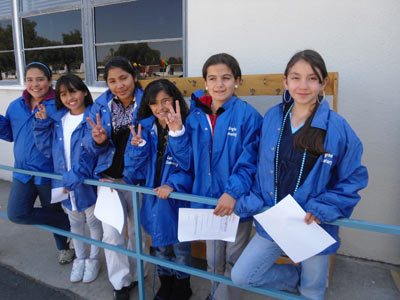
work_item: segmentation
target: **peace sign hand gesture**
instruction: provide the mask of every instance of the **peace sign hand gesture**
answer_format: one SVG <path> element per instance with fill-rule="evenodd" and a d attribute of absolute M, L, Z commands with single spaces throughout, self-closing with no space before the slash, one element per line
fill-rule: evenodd
<path fill-rule="evenodd" d="M 96 115 L 96 119 L 97 123 L 96 125 L 90 117 L 88 117 L 86 118 L 88 122 L 92 128 L 92 136 L 94 141 L 98 144 L 103 144 L 107 139 L 107 131 L 102 127 L 101 122 L 100 115 L 98 112 Z"/>
<path fill-rule="evenodd" d="M 36 118 L 44 120 L 47 119 L 47 113 L 45 105 L 41 104 L 38 105 L 38 110 L 35 114 L 35 116 Z"/>
<path fill-rule="evenodd" d="M 142 127 L 140 123 L 138 126 L 138 133 L 136 134 L 134 130 L 133 126 L 129 126 L 130 130 L 132 134 L 131 144 L 134 146 L 139 146 L 143 141 L 142 137 L 141 136 L 141 131 Z"/>
<path fill-rule="evenodd" d="M 182 128 L 182 121 L 180 107 L 179 102 L 180 101 L 176 100 L 176 113 L 170 102 L 167 102 L 166 105 L 169 111 L 168 116 L 166 119 L 166 120 L 169 130 L 175 131 L 183 129 Z"/>

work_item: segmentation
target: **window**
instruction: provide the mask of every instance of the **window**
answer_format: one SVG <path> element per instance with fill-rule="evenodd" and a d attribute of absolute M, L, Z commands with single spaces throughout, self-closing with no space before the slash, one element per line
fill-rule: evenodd
<path fill-rule="evenodd" d="M 14 80 L 17 78 L 15 61 L 13 40 L 12 19 L 11 21 L 12 4 L 10 0 L 4 1 L 0 1 L 0 81 L 5 81 Z"/>
<path fill-rule="evenodd" d="M 102 80 L 102 71 L 106 62 L 110 57 L 118 55 L 126 57 L 132 62 L 140 66 L 141 77 L 158 76 L 181 76 L 183 73 L 183 55 L 182 0 L 140 0 L 136 1 L 95 7 L 94 13 L 95 19 L 95 27 L 97 79 Z"/>
<path fill-rule="evenodd" d="M 63 74 L 68 73 L 73 73 L 84 78 L 83 65 L 82 40 L 81 25 L 81 16 L 80 9 L 62 12 L 42 15 L 23 18 L 22 22 L 23 28 L 23 33 L 25 56 L 26 64 L 35 61 L 45 62 L 53 70 L 53 79 L 56 80 Z"/>
<path fill-rule="evenodd" d="M 12 13 L 12 0 L 0 0 L 0 69 L 2 76 L 14 81 L 18 78 L 21 85 L 23 76 L 17 73 L 23 72 L 25 65 L 33 61 L 41 61 L 49 65 L 53 72 L 55 80 L 63 74 L 70 72 L 78 75 L 85 80 L 88 85 L 102 85 L 104 65 L 110 57 L 117 55 L 125 56 L 132 62 L 140 66 L 141 77 L 172 76 L 182 76 L 184 71 L 184 23 L 183 12 L 185 0 L 65 0 L 17 0 L 18 14 Z M 13 39 L 18 41 L 17 46 L 13 45 Z M 19 20 L 14 20 L 11 16 L 18 16 Z"/>

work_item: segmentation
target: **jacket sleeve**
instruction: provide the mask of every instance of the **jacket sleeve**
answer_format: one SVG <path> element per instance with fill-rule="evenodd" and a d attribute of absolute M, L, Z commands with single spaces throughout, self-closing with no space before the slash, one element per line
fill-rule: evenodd
<path fill-rule="evenodd" d="M 168 143 L 171 155 L 174 159 L 179 165 L 182 170 L 189 171 L 193 166 L 193 158 L 192 160 L 193 155 L 191 139 L 191 133 L 189 121 L 189 116 L 186 121 L 184 134 L 176 137 L 169 135 L 168 139 Z"/>
<path fill-rule="evenodd" d="M 243 132 L 242 151 L 235 164 L 232 171 L 232 175 L 229 177 L 225 186 L 224 192 L 230 194 L 233 198 L 237 199 L 249 193 L 256 171 L 256 164 L 259 144 L 260 128 L 261 130 L 262 119 L 260 114 L 254 110 L 254 113 L 248 115 L 248 116 L 244 121 L 245 130 Z"/>
<path fill-rule="evenodd" d="M 84 176 L 85 173 L 88 173 L 83 171 L 85 169 L 81 167 L 81 164 L 77 164 L 79 165 L 76 165 L 67 172 L 62 173 L 62 179 L 63 187 L 70 191 L 72 191 L 82 184 L 85 178 L 90 177 L 88 176 Z"/>
<path fill-rule="evenodd" d="M 192 192 L 193 179 L 191 173 L 183 170 L 179 168 L 177 168 L 173 173 L 169 175 L 166 184 L 173 188 L 175 192 L 190 193 Z"/>
<path fill-rule="evenodd" d="M 261 212 L 261 210 L 265 204 L 262 195 L 260 185 L 260 181 L 257 173 L 253 184 L 249 193 L 241 196 L 237 199 L 234 210 L 235 214 L 242 218 L 249 217 Z"/>
<path fill-rule="evenodd" d="M 83 148 L 79 156 L 79 162 L 73 165 L 71 169 L 67 172 L 63 172 L 63 186 L 68 190 L 74 190 L 82 184 L 84 180 L 90 178 L 95 179 L 99 179 L 100 177 L 96 175 L 96 168 L 100 166 L 101 170 L 107 168 L 103 165 L 112 163 L 112 157 L 105 155 L 100 155 L 94 154 L 83 147 Z"/>
<path fill-rule="evenodd" d="M 10 107 L 8 107 L 7 111 L 5 116 L 1 115 L 0 116 L 0 138 L 7 141 L 12 142 L 13 142 L 13 136 L 11 124 L 9 116 Z"/>
<path fill-rule="evenodd" d="M 346 122 L 345 124 L 345 133 L 346 138 L 342 152 L 333 171 L 329 184 L 324 192 L 316 196 L 309 199 L 305 205 L 305 210 L 312 213 L 322 222 L 331 222 L 339 218 L 345 217 L 349 217 L 360 198 L 358 191 L 367 186 L 368 182 L 368 173 L 366 167 L 361 164 L 361 158 L 363 150 L 362 143 Z"/>
<path fill-rule="evenodd" d="M 149 138 L 143 138 L 147 143 L 143 146 L 133 146 L 130 142 L 132 138 L 132 134 L 130 134 L 125 151 L 124 161 L 125 165 L 123 173 L 123 178 L 126 183 L 131 184 L 137 184 L 146 180 L 147 168 L 149 168 L 151 163 L 151 154 L 150 143 Z"/>
<path fill-rule="evenodd" d="M 50 158 L 52 157 L 52 142 L 54 126 L 54 120 L 50 118 L 45 119 L 41 119 L 33 118 L 32 123 L 32 131 L 35 144 L 38 149 L 45 157 Z"/>

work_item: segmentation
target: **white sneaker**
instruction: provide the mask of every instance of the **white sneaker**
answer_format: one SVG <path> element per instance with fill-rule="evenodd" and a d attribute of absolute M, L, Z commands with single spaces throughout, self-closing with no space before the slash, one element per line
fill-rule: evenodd
<path fill-rule="evenodd" d="M 97 277 L 99 273 L 100 269 L 100 264 L 99 260 L 95 259 L 86 259 L 85 262 L 85 268 L 83 278 L 83 283 L 88 283 L 94 281 Z"/>
<path fill-rule="evenodd" d="M 84 275 L 85 263 L 85 259 L 76 259 L 73 261 L 72 272 L 71 270 L 70 281 L 73 282 L 77 282 L 81 281 Z"/>

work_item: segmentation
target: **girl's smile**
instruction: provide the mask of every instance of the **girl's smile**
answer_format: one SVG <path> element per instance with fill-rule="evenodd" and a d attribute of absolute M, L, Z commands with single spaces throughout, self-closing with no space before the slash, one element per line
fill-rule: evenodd
<path fill-rule="evenodd" d="M 233 96 L 235 88 L 235 85 L 239 85 L 239 78 L 235 79 L 231 69 L 226 65 L 221 63 L 221 64 L 212 65 L 207 68 L 206 85 L 209 93 L 213 100 L 214 105 L 218 107 L 223 104 Z"/>
<path fill-rule="evenodd" d="M 155 103 L 154 104 L 150 104 L 149 106 L 153 114 L 158 120 L 160 124 L 164 127 L 166 126 L 166 120 L 168 116 L 169 110 L 167 106 L 168 101 L 172 106 L 173 104 L 173 98 L 166 93 L 165 91 L 161 90 L 160 90 L 157 95 L 155 99 Z"/>
<path fill-rule="evenodd" d="M 84 100 L 86 93 L 81 91 L 74 88 L 71 89 L 73 90 L 68 89 L 66 86 L 62 85 L 60 88 L 60 98 L 63 104 L 70 110 L 71 114 L 76 115 L 81 114 L 85 111 L 85 107 Z"/>
<path fill-rule="evenodd" d="M 45 75 L 40 69 L 36 68 L 32 68 L 27 71 L 26 76 L 26 88 L 29 93 L 36 102 L 39 102 L 44 99 L 44 98 L 48 92 L 51 85 L 51 83 Z"/>

